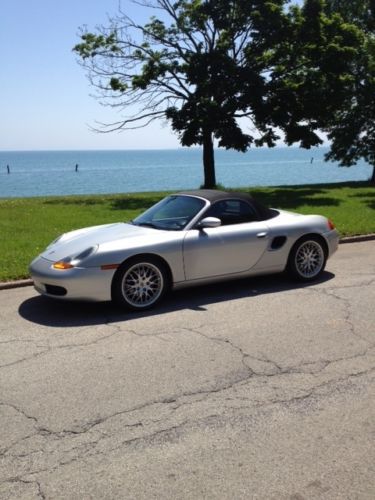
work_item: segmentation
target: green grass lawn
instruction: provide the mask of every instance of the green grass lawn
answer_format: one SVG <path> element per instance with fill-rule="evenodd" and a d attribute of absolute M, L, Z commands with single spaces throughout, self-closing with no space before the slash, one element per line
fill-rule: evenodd
<path fill-rule="evenodd" d="M 0 281 L 4 281 L 28 277 L 28 265 L 32 258 L 42 251 L 51 241 L 64 232 L 81 227 L 130 220 L 167 194 L 163 192 L 117 195 L 46 197 L 14 199 L 0 199 Z M 312 213 L 325 215 L 333 220 L 342 236 L 375 233 L 375 188 L 366 182 L 351 182 L 339 184 L 293 186 L 270 188 L 241 188 L 241 191 L 249 192 L 266 205 L 307 214 Z"/>

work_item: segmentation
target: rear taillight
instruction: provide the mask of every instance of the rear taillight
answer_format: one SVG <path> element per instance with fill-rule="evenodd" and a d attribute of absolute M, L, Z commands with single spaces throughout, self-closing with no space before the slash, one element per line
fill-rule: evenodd
<path fill-rule="evenodd" d="M 335 225 L 332 220 L 328 219 L 327 224 L 329 229 L 331 230 L 335 229 Z"/>

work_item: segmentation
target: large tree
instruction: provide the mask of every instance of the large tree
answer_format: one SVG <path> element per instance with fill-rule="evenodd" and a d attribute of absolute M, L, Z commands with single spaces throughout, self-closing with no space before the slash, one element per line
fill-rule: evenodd
<path fill-rule="evenodd" d="M 303 8 L 296 6 L 288 7 L 289 0 L 177 0 L 146 0 L 142 5 L 154 10 L 154 15 L 146 25 L 138 24 L 123 12 L 111 19 L 107 27 L 98 27 L 95 33 L 84 31 L 81 35 L 81 42 L 74 49 L 80 56 L 92 82 L 105 102 L 133 112 L 120 121 L 110 124 L 106 130 L 133 128 L 144 126 L 156 119 L 166 118 L 178 134 L 182 145 L 190 146 L 196 144 L 203 145 L 204 187 L 214 187 L 216 183 L 214 160 L 214 139 L 222 147 L 246 151 L 252 144 L 274 146 L 279 138 L 278 131 L 283 130 L 287 144 L 297 143 L 306 148 L 321 142 L 316 132 L 320 115 L 328 114 L 329 106 L 341 103 L 343 96 L 343 82 L 357 42 L 356 32 L 339 17 L 325 14 L 321 0 L 306 0 Z M 244 132 L 243 118 L 249 119 L 250 127 Z"/>
<path fill-rule="evenodd" d="M 373 168 L 371 182 L 375 185 L 375 0 L 327 0 L 326 7 L 329 13 L 339 13 L 345 21 L 355 23 L 362 31 L 362 40 L 357 52 L 355 63 L 352 68 L 352 78 L 348 86 L 345 100 L 331 116 L 325 128 L 331 141 L 331 149 L 326 158 L 338 161 L 344 166 L 354 165 L 359 159 L 364 158 Z"/>
<path fill-rule="evenodd" d="M 353 22 L 360 26 L 367 31 L 373 31 L 375 24 L 374 14 L 375 12 L 375 0 L 325 0 L 326 10 L 329 14 L 340 13 L 347 22 L 353 23 Z"/>

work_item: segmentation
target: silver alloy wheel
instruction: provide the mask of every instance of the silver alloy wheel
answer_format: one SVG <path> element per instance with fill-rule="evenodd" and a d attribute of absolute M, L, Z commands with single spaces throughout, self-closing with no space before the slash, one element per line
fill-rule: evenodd
<path fill-rule="evenodd" d="M 295 256 L 295 266 L 297 271 L 301 277 L 306 278 L 312 278 L 319 274 L 321 270 L 324 265 L 325 259 L 324 251 L 321 245 L 317 241 L 313 240 L 307 240 L 300 245 L 297 250 Z"/>
<path fill-rule="evenodd" d="M 163 291 L 164 285 L 163 275 L 160 269 L 155 265 L 149 262 L 141 262 L 133 265 L 124 273 L 121 287 L 123 296 L 126 302 L 131 306 L 135 308 L 143 308 L 148 307 L 158 300 Z"/>

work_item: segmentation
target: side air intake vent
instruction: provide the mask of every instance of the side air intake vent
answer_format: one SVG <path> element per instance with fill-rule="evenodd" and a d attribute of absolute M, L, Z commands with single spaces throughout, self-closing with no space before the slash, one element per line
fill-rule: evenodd
<path fill-rule="evenodd" d="M 277 250 L 281 248 L 285 243 L 287 239 L 287 237 L 285 236 L 278 236 L 274 238 L 271 244 L 271 249 L 273 250 Z"/>

